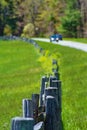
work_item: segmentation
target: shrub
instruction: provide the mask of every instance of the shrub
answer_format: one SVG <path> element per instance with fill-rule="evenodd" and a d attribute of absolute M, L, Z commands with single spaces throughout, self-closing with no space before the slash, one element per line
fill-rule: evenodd
<path fill-rule="evenodd" d="M 8 36 L 12 34 L 12 30 L 10 26 L 8 25 L 7 24 L 4 28 L 4 35 Z"/>
<path fill-rule="evenodd" d="M 34 25 L 31 23 L 30 23 L 26 25 L 25 26 L 23 30 L 22 36 L 24 37 L 28 37 L 26 38 L 34 36 L 35 32 L 34 29 Z"/>

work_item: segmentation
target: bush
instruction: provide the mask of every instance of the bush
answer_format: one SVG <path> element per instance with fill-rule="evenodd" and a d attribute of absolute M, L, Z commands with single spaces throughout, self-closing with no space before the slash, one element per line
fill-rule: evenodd
<path fill-rule="evenodd" d="M 34 25 L 31 23 L 28 24 L 24 26 L 26 27 L 24 27 L 22 36 L 24 37 L 28 37 L 26 38 L 34 36 L 35 32 L 34 29 Z"/>
<path fill-rule="evenodd" d="M 12 30 L 10 26 L 8 25 L 7 24 L 4 28 L 4 35 L 8 36 L 12 34 Z"/>

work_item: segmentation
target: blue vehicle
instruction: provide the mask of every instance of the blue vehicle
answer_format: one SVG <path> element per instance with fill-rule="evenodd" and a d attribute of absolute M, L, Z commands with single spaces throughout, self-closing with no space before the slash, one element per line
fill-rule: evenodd
<path fill-rule="evenodd" d="M 62 40 L 62 35 L 60 34 L 55 34 L 51 36 L 50 37 L 50 42 L 56 41 L 57 42 L 60 40 Z"/>

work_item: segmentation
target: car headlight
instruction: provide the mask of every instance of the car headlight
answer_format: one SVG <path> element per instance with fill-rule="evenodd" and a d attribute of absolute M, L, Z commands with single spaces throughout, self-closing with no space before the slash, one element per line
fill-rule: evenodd
<path fill-rule="evenodd" d="M 55 38 L 51 38 L 52 42 L 54 39 Z"/>
<path fill-rule="evenodd" d="M 59 40 L 59 38 L 56 38 L 56 40 Z"/>

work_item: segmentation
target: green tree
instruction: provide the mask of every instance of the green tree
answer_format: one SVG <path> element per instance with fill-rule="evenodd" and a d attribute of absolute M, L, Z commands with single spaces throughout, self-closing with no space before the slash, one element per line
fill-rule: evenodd
<path fill-rule="evenodd" d="M 60 24 L 60 18 L 63 14 L 63 2 L 62 4 L 63 0 L 59 1 L 61 0 L 45 0 L 41 2 L 43 3 L 42 4 L 40 8 L 39 9 L 39 13 L 37 19 L 37 25 L 41 25 L 39 26 L 40 30 L 40 33 L 43 33 L 43 36 L 45 33 L 45 36 L 49 36 L 50 35 L 56 31 L 58 31 L 58 28 Z"/>
<path fill-rule="evenodd" d="M 81 14 L 78 8 L 76 0 L 72 1 L 70 1 L 72 0 L 68 1 L 68 3 L 67 7 L 65 11 L 65 14 L 61 21 L 62 27 L 62 34 L 63 32 L 65 36 L 73 37 L 77 37 L 78 29 L 79 25 L 80 27 L 82 23 L 81 22 Z"/>
<path fill-rule="evenodd" d="M 11 28 L 12 32 L 13 35 L 16 29 L 16 24 L 17 20 L 16 13 L 16 5 L 14 4 L 18 1 L 12 0 L 2 0 L 2 2 L 0 2 L 0 29 L 1 27 L 0 31 L 0 35 L 3 35 L 4 33 L 4 29 L 6 26 L 7 25 Z"/>
<path fill-rule="evenodd" d="M 35 33 L 36 33 L 37 26 L 36 23 L 36 19 L 39 11 L 40 3 L 41 5 L 41 0 L 23 0 L 25 1 L 21 1 L 18 8 L 17 9 L 17 13 L 19 20 L 17 22 L 18 29 L 19 31 L 21 27 L 21 33 L 23 28 L 23 27 L 29 23 L 32 23 L 33 24 Z"/>
<path fill-rule="evenodd" d="M 15 12 L 16 12 L 16 8 L 14 0 L 12 1 L 13 0 L 8 0 L 7 14 L 7 15 L 6 19 L 7 17 L 6 22 L 7 20 L 6 24 L 7 24 L 11 27 L 12 31 L 12 33 L 13 35 L 16 29 L 16 22 L 17 20 Z"/>
<path fill-rule="evenodd" d="M 1 1 L 0 2 L 0 35 L 3 35 L 3 32 L 5 24 L 6 17 L 5 12 L 7 4 L 8 3 L 4 0 L 3 0 Z"/>
<path fill-rule="evenodd" d="M 48 36 L 55 32 L 56 31 L 64 33 L 64 36 L 66 33 L 68 37 L 69 36 L 76 37 L 78 32 L 78 28 L 79 30 L 82 25 L 81 22 L 81 12 L 78 10 L 80 10 L 78 7 L 78 1 L 76 0 L 38 0 L 1 0 L 0 3 L 0 35 L 3 35 L 4 33 L 5 28 L 7 28 L 7 24 L 10 27 L 12 35 L 16 35 L 20 36 L 23 31 L 24 27 L 30 23 L 32 23 L 34 27 L 34 35 L 39 36 Z M 59 28 L 60 26 L 61 24 L 61 28 Z"/>

